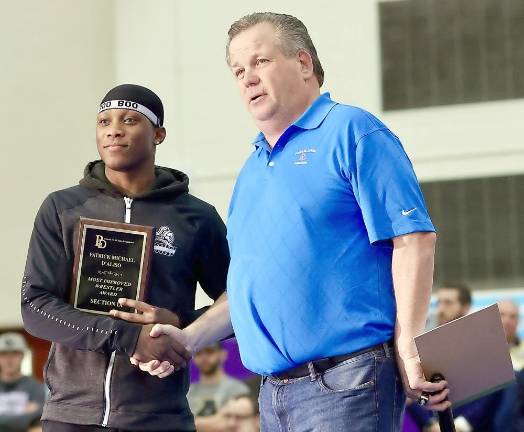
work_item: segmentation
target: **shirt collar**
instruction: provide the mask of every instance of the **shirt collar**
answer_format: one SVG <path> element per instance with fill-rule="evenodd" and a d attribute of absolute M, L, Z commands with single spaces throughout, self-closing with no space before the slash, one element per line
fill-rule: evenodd
<path fill-rule="evenodd" d="M 327 92 L 320 95 L 304 113 L 301 117 L 294 122 L 294 125 L 302 129 L 314 129 L 318 127 L 323 121 L 326 117 L 330 111 L 336 104 L 336 102 L 332 101 L 330 97 L 330 93 Z"/>
<path fill-rule="evenodd" d="M 307 130 L 317 128 L 327 116 L 330 111 L 337 103 L 331 100 L 329 91 L 320 95 L 303 114 L 302 116 L 293 123 L 293 126 Z M 264 146 L 265 138 L 263 133 L 259 132 L 256 137 L 251 143 L 257 147 Z"/>

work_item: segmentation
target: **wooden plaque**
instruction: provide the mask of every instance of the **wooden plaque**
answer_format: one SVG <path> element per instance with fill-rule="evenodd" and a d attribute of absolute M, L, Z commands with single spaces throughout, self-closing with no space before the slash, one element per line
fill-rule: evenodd
<path fill-rule="evenodd" d="M 152 248 L 154 240 L 154 227 L 84 218 L 80 218 L 74 263 L 71 296 L 71 302 L 76 309 L 92 313 L 108 315 L 111 309 L 127 309 L 118 305 L 118 299 L 123 297 L 143 301 L 150 271 Z"/>

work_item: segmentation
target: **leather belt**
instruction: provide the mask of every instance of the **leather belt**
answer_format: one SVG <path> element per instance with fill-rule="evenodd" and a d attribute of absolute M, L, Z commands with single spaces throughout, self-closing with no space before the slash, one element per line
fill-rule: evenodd
<path fill-rule="evenodd" d="M 320 359 L 305 363 L 288 370 L 272 375 L 272 377 L 279 379 L 290 379 L 301 378 L 310 375 L 310 362 L 316 372 L 323 372 L 330 368 L 335 366 L 338 364 L 355 357 L 369 352 L 378 351 L 383 351 L 387 356 L 388 350 L 393 351 L 394 345 L 393 341 L 388 341 L 390 342 L 383 343 L 348 354 L 329 357 Z"/>

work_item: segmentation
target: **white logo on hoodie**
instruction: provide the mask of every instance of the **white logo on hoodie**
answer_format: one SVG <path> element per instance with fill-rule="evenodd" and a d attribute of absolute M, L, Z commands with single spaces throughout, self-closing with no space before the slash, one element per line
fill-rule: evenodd
<path fill-rule="evenodd" d="M 174 243 L 175 241 L 174 233 L 172 231 L 168 226 L 162 226 L 156 230 L 156 234 L 154 248 L 154 252 L 162 255 L 171 256 L 175 254 L 177 248 Z"/>

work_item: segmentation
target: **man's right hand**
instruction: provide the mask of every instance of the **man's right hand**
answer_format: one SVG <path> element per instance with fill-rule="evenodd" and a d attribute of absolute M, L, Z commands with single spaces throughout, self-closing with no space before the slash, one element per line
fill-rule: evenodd
<path fill-rule="evenodd" d="M 151 329 L 150 337 L 155 338 L 159 337 L 169 339 L 174 347 L 183 347 L 188 358 L 197 351 L 202 348 L 218 341 L 232 334 L 233 330 L 230 319 L 227 296 L 224 292 L 215 302 L 208 311 L 207 311 L 194 322 L 182 330 L 171 325 L 157 324 Z M 131 358 L 131 361 L 145 371 L 162 378 L 171 374 L 176 369 L 171 366 L 169 361 L 160 361 L 158 357 L 155 361 L 136 359 Z M 175 348 L 179 354 L 182 352 Z"/>
<path fill-rule="evenodd" d="M 188 337 L 185 331 L 169 325 L 158 324 L 152 327 L 146 326 L 151 330 L 149 334 L 152 340 L 161 338 L 169 340 L 174 346 L 183 347 L 184 351 L 187 355 L 186 360 L 189 360 L 194 353 Z M 133 364 L 139 366 L 141 370 L 147 372 L 151 375 L 156 376 L 160 378 L 164 378 L 170 375 L 175 371 L 179 369 L 177 365 L 167 359 L 154 359 L 150 361 L 139 360 L 134 354 L 132 360 Z"/>
<path fill-rule="evenodd" d="M 152 333 L 153 325 L 149 324 L 142 327 L 132 359 L 142 363 L 148 363 L 152 361 L 167 362 L 173 367 L 173 371 L 185 366 L 187 361 L 191 358 L 191 354 L 186 348 L 184 344 L 175 339 L 168 337 L 164 332 L 156 334 Z M 167 325 L 165 327 L 175 328 Z"/>

